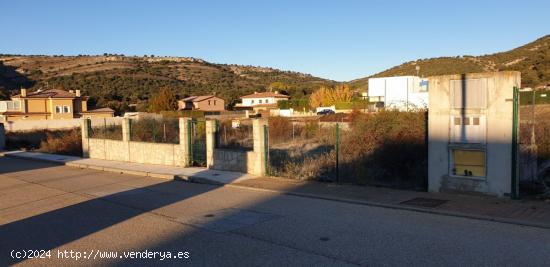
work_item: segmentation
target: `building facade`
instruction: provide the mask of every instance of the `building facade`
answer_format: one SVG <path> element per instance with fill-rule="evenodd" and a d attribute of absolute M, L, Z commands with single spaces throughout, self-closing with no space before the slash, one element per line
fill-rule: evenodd
<path fill-rule="evenodd" d="M 370 102 L 383 103 L 384 108 L 397 109 L 403 111 L 417 109 L 424 109 L 428 107 L 428 80 L 426 79 L 415 76 L 398 76 L 394 77 L 369 78 L 368 83 L 368 97 Z"/>
<path fill-rule="evenodd" d="M 262 93 L 254 92 L 253 94 L 247 95 L 241 97 L 242 103 L 236 105 L 235 108 L 246 109 L 256 109 L 254 110 L 266 109 L 277 108 L 277 102 L 283 100 L 288 100 L 289 96 L 281 94 L 277 91 L 273 92 L 260 92 Z"/>
<path fill-rule="evenodd" d="M 81 96 L 80 90 L 72 91 L 66 91 L 58 89 L 38 90 L 33 92 L 29 92 L 25 89 L 21 89 L 21 93 L 12 97 L 10 101 L 0 101 L 0 121 L 33 120 L 68 119 L 84 117 L 114 117 L 114 110 L 107 108 L 103 108 L 92 110 L 88 110 L 87 105 L 88 96 Z"/>
<path fill-rule="evenodd" d="M 224 99 L 211 95 L 206 95 L 204 96 L 191 96 L 178 101 L 178 110 L 191 110 L 212 111 L 225 111 L 225 103 Z"/>

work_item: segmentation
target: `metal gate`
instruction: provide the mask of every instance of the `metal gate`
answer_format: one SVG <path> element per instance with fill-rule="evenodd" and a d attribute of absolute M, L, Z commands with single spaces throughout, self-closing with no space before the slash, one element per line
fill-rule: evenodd
<path fill-rule="evenodd" d="M 189 138 L 188 139 L 190 149 L 189 152 L 190 165 L 195 166 L 206 167 L 206 120 L 192 119 L 188 125 Z"/>

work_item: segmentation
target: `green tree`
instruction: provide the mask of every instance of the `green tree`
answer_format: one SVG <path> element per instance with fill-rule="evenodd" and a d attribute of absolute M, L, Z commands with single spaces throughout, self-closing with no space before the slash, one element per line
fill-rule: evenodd
<path fill-rule="evenodd" d="M 178 106 L 177 101 L 178 101 L 174 93 L 168 88 L 165 87 L 160 89 L 159 93 L 150 100 L 150 104 L 149 111 L 157 113 L 161 111 L 169 111 L 176 110 Z"/>

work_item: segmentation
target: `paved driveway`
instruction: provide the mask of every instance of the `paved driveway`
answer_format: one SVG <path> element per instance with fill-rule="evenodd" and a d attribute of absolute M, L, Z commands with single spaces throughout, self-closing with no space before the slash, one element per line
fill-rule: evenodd
<path fill-rule="evenodd" d="M 278 266 L 283 265 L 431 265 L 513 265 L 546 266 L 550 260 L 550 230 L 406 211 L 380 208 L 242 189 L 188 183 L 52 165 L 45 163 L 0 157 L 0 265 L 19 263 L 25 265 L 157 264 L 207 266 L 234 265 Z M 40 257 L 28 259 L 29 253 Z"/>

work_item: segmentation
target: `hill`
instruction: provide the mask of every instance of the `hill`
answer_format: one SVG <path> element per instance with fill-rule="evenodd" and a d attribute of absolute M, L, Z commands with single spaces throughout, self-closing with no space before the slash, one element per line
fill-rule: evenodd
<path fill-rule="evenodd" d="M 234 102 L 239 96 L 257 91 L 264 91 L 271 86 L 275 90 L 285 91 L 295 98 L 304 97 L 322 85 L 331 85 L 336 82 L 301 73 L 261 67 L 219 64 L 210 63 L 200 59 L 185 57 L 133 57 L 106 54 L 102 56 L 38 56 L 0 55 L 0 98 L 7 98 L 22 86 L 34 89 L 49 88 L 79 89 L 91 97 L 91 106 L 108 106 L 120 112 L 130 109 L 129 105 L 135 104 L 139 110 L 143 110 L 151 97 L 157 93 L 160 88 L 167 87 L 173 90 L 180 97 L 197 94 L 215 94 L 224 98 L 230 103 Z"/>
<path fill-rule="evenodd" d="M 93 56 L 86 55 L 72 56 L 38 56 L 0 55 L 0 99 L 6 99 L 22 86 L 33 89 L 50 88 L 79 89 L 91 97 L 90 106 L 108 106 L 119 112 L 130 110 L 130 106 L 135 105 L 138 110 L 144 110 L 150 98 L 164 87 L 170 88 L 179 97 L 200 94 L 215 94 L 226 99 L 229 104 L 235 103 L 239 96 L 257 91 L 264 91 L 269 87 L 286 92 L 294 98 L 302 98 L 308 96 L 322 85 L 333 86 L 336 82 L 301 73 L 262 67 L 220 64 L 210 63 L 200 59 L 187 57 L 155 57 L 151 56 L 135 57 L 108 54 Z M 351 88 L 358 91 L 367 90 L 368 78 L 389 76 L 416 75 L 416 66 L 420 66 L 420 74 L 424 76 L 506 70 L 516 70 L 522 72 L 522 86 L 536 88 L 550 85 L 550 34 L 533 42 L 509 51 L 489 55 L 445 57 L 418 60 L 405 63 L 368 77 L 358 79 L 348 82 Z"/>
<path fill-rule="evenodd" d="M 400 65 L 381 72 L 371 76 L 354 80 L 349 82 L 351 87 L 359 90 L 368 88 L 368 78 L 373 77 L 379 77 L 409 75 L 416 75 L 416 66 L 420 66 L 420 75 L 425 77 L 429 76 L 462 73 L 468 73 L 490 71 L 496 71 L 513 70 L 520 71 L 522 75 L 522 86 L 535 88 L 550 85 L 550 34 L 530 43 L 512 50 L 488 55 L 476 56 L 469 56 L 443 57 L 418 60 L 404 63 Z"/>

